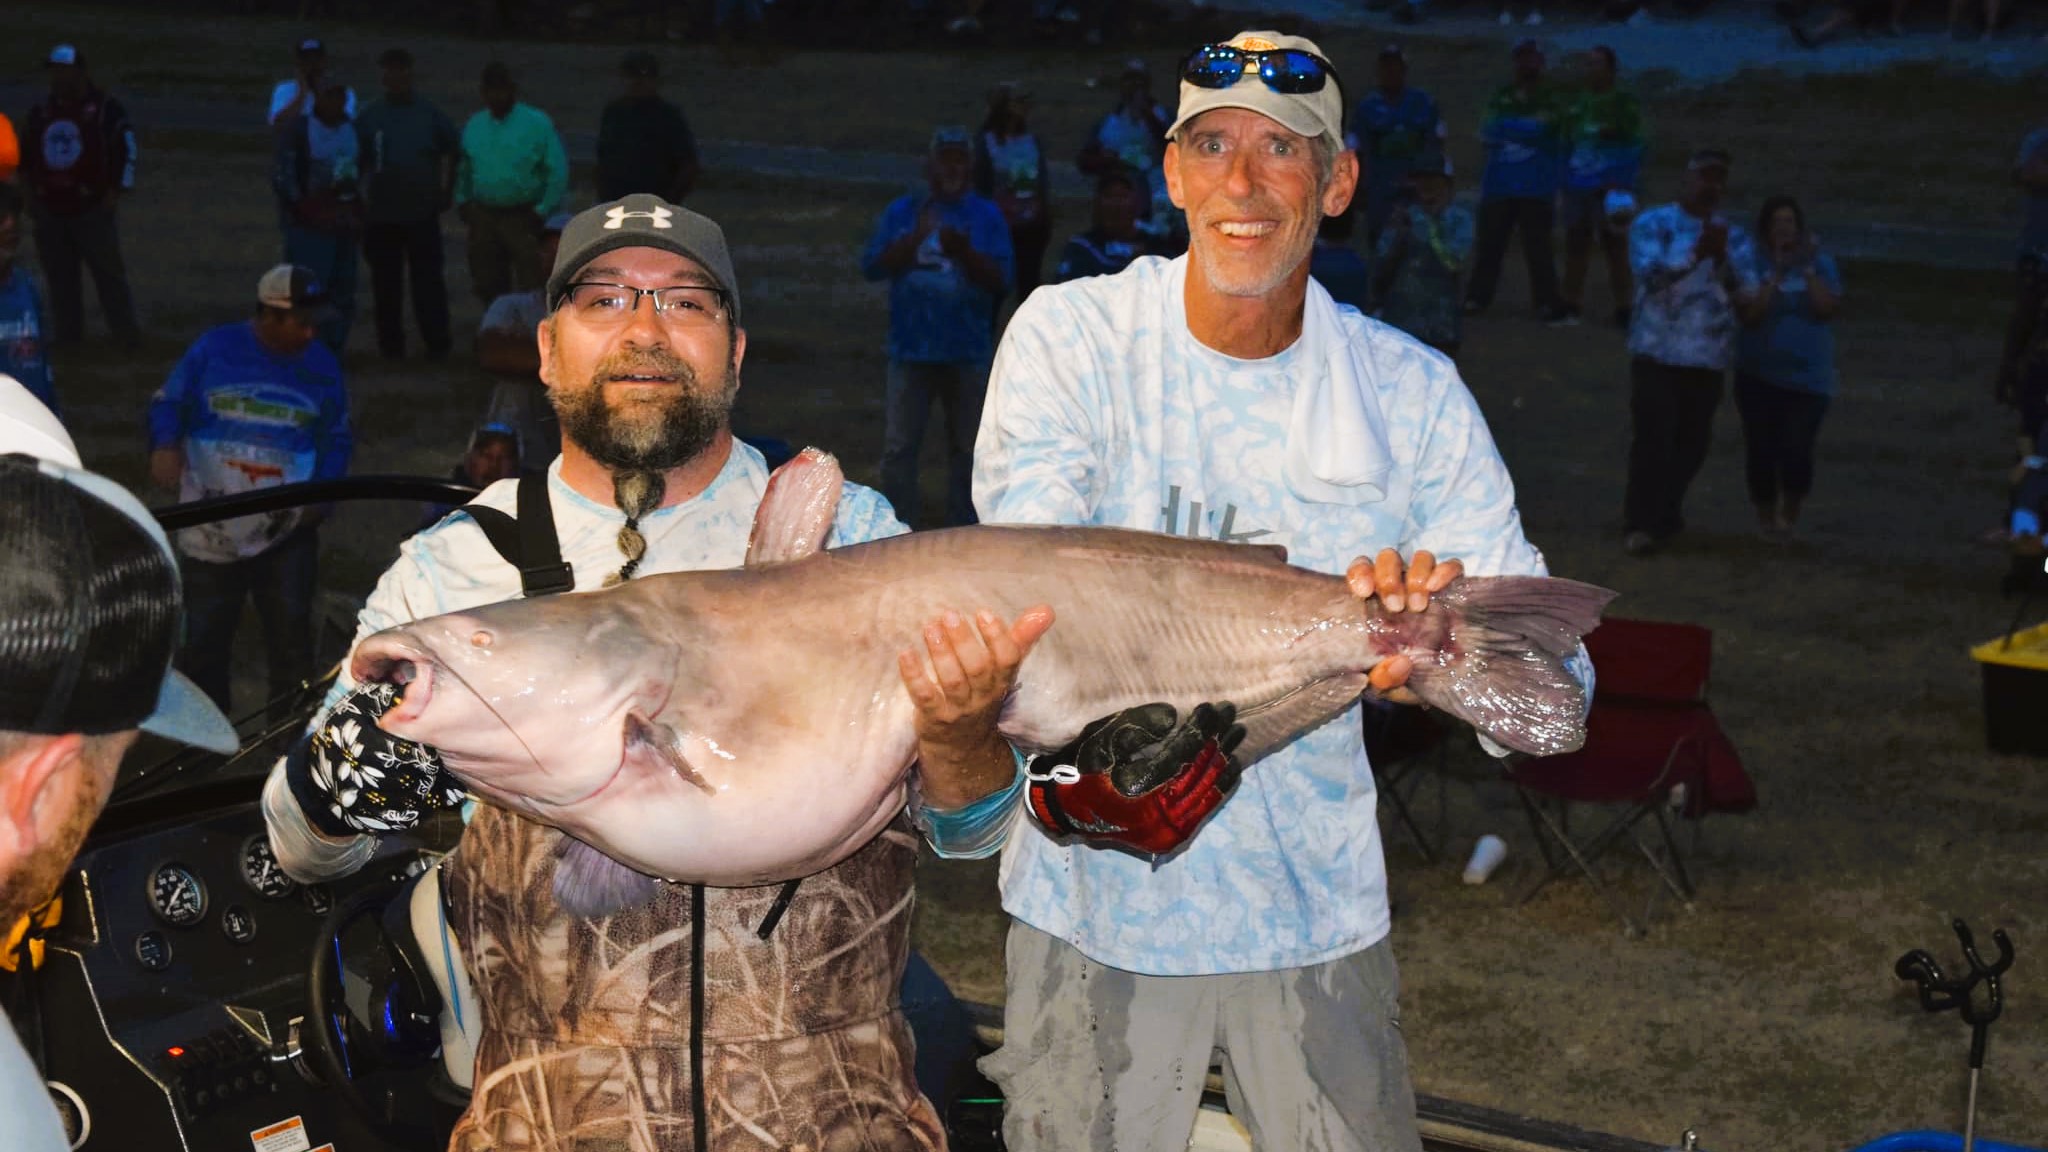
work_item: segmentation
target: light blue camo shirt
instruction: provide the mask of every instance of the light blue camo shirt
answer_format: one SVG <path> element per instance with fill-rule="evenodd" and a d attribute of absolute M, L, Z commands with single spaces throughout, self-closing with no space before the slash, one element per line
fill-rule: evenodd
<path fill-rule="evenodd" d="M 1757 290 L 1756 261 L 1751 234 L 1739 225 L 1729 224 L 1726 258 L 1694 264 L 1691 257 L 1705 222 L 1673 202 L 1644 212 L 1635 219 L 1629 232 L 1629 259 L 1637 284 L 1628 343 L 1629 353 L 1672 366 L 1724 370 L 1733 365 L 1739 326 L 1736 299 Z"/>
<path fill-rule="evenodd" d="M 1288 547 L 1291 563 L 1334 574 L 1384 547 L 1460 558 L 1474 574 L 1545 574 L 1544 558 L 1524 537 L 1509 476 L 1480 411 L 1449 360 L 1397 330 L 1344 307 L 1336 312 L 1341 333 L 1307 333 L 1294 347 L 1263 361 L 1238 360 L 1199 345 L 1187 329 L 1182 296 L 1188 260 L 1147 257 L 1121 273 L 1041 288 L 1018 307 L 995 358 L 976 451 L 974 498 L 983 522 L 1096 524 Z M 1019 821 L 1003 852 L 1002 889 L 1005 910 L 1105 964 L 1139 973 L 1180 976 L 1307 966 L 1362 950 L 1386 936 L 1390 920 L 1374 787 L 1356 707 L 1260 761 L 1186 848 L 1159 865 L 1119 851 L 1056 842 L 1030 821 Z M 1382 500 L 1339 505 L 1306 501 L 1282 477 L 1294 393 L 1307 372 L 1328 362 L 1303 347 L 1333 340 L 1350 341 L 1374 391 L 1393 465 Z"/>

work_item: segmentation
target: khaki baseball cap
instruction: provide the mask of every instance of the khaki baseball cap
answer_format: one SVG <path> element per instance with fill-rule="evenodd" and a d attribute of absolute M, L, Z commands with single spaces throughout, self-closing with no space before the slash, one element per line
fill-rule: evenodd
<path fill-rule="evenodd" d="M 1222 108 L 1243 108 L 1266 116 L 1299 135 L 1309 137 L 1328 135 L 1341 142 L 1344 111 L 1343 98 L 1334 74 L 1320 91 L 1289 95 L 1274 91 L 1255 74 L 1249 74 L 1230 87 L 1219 89 L 1201 88 L 1182 79 L 1179 86 L 1179 104 L 1176 118 L 1166 134 L 1171 140 L 1185 124 L 1205 112 Z M 1223 42 L 1228 46 L 1250 51 L 1299 50 L 1329 60 L 1317 44 L 1308 38 L 1269 31 L 1244 31 Z"/>

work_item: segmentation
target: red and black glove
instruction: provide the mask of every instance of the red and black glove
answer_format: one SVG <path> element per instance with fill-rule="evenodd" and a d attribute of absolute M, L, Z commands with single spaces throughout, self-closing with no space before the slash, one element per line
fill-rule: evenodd
<path fill-rule="evenodd" d="M 1236 724 L 1234 704 L 1199 704 L 1183 722 L 1170 704 L 1157 703 L 1134 707 L 1089 723 L 1075 740 L 1063 748 L 1033 759 L 1028 769 L 1027 790 L 1030 811 L 1046 830 L 1163 856 L 1185 843 L 1235 786 L 1243 769 L 1232 754 L 1245 737 L 1245 728 Z"/>

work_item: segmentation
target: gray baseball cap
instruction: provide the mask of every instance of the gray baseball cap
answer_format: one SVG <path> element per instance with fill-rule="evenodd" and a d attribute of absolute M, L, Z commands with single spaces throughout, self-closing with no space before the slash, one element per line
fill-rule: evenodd
<path fill-rule="evenodd" d="M 672 252 L 699 264 L 725 296 L 735 324 L 741 320 L 740 301 L 729 251 L 720 225 L 703 215 L 650 194 L 636 193 L 606 204 L 597 205 L 574 216 L 563 230 L 556 260 L 546 286 L 550 308 L 559 301 L 576 275 L 597 257 L 621 248 L 650 247 Z"/>

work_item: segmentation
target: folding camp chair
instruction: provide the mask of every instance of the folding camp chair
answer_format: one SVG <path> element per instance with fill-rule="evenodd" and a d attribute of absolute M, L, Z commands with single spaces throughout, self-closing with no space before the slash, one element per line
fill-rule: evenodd
<path fill-rule="evenodd" d="M 1698 820 L 1711 811 L 1745 811 L 1755 805 L 1754 787 L 1705 700 L 1711 661 L 1712 632 L 1700 626 L 1608 618 L 1585 641 L 1596 671 L 1596 685 L 1584 747 L 1574 752 L 1511 763 L 1508 769 L 1549 870 L 1518 901 L 1524 904 L 1555 879 L 1575 871 L 1585 878 L 1619 916 L 1629 937 L 1640 937 L 1654 907 L 1660 884 L 1651 882 L 1640 925 L 1593 868 L 1594 861 L 1626 835 L 1648 860 L 1662 886 L 1689 905 L 1695 891 L 1671 825 L 1674 815 L 1694 820 L 1693 847 L 1697 846 Z M 1574 804 L 1608 805 L 1619 811 L 1594 834 L 1580 841 L 1572 836 L 1569 811 Z"/>

